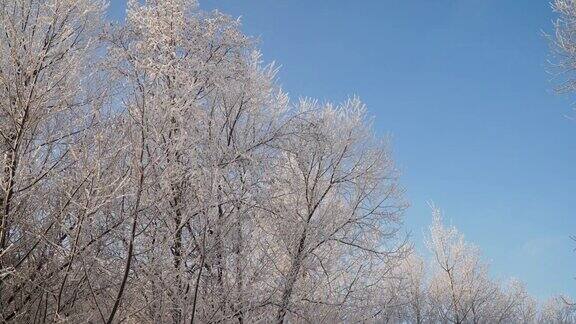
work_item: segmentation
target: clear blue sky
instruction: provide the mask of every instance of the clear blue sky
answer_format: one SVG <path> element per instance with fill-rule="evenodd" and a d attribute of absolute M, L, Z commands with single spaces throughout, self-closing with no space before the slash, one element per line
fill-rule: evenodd
<path fill-rule="evenodd" d="M 280 82 L 293 98 L 314 97 L 322 100 L 341 101 L 351 95 L 359 95 L 374 116 L 377 131 L 383 135 L 391 135 L 396 160 L 403 173 L 402 181 L 412 206 L 406 214 L 406 225 L 419 249 L 423 248 L 422 237 L 431 219 L 427 201 L 433 200 L 445 213 L 445 218 L 460 229 L 468 240 L 480 246 L 498 278 L 516 277 L 524 281 L 535 296 L 545 298 L 554 293 L 565 293 L 576 297 L 576 244 L 568 238 L 576 232 L 576 112 L 572 111 L 574 96 L 558 96 L 553 93 L 553 77 L 548 72 L 549 47 L 541 32 L 551 32 L 554 17 L 547 0 L 405 0 L 369 1 L 207 0 L 200 3 L 204 10 L 216 9 L 242 18 L 245 32 L 259 38 L 266 62 L 275 61 L 281 65 Z M 123 0 L 112 0 L 111 16 L 121 19 L 125 5 Z"/>

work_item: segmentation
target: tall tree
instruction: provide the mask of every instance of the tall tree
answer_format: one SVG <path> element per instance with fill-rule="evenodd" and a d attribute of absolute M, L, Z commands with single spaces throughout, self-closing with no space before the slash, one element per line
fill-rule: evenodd
<path fill-rule="evenodd" d="M 141 220 L 152 225 L 145 228 L 139 245 L 146 255 L 138 261 L 146 274 L 128 283 L 155 306 L 150 310 L 150 317 L 165 321 L 166 314 L 171 313 L 171 321 L 180 322 L 187 317 L 205 322 L 235 318 L 242 319 L 258 298 L 257 290 L 246 289 L 244 277 L 253 270 L 248 267 L 252 240 L 246 238 L 252 231 L 247 227 L 253 221 L 256 195 L 260 194 L 258 182 L 276 139 L 282 135 L 283 116 L 287 105 L 286 97 L 273 82 L 276 71 L 273 66 L 263 67 L 252 40 L 240 33 L 238 22 L 218 13 L 205 14 L 199 11 L 194 1 L 129 1 L 127 24 L 111 37 L 113 67 L 123 84 L 122 101 L 135 126 L 142 129 L 145 160 L 148 166 L 145 176 L 150 181 L 143 198 L 149 205 Z M 149 290 L 141 290 L 147 281 L 153 284 Z"/>
<path fill-rule="evenodd" d="M 74 232 L 79 232 L 84 213 L 78 214 L 72 202 L 80 191 L 81 183 L 71 184 L 66 182 L 66 173 L 73 173 L 77 166 L 74 154 L 83 154 L 78 145 L 82 140 L 83 132 L 97 123 L 96 107 L 101 103 L 100 86 L 92 64 L 97 53 L 98 36 L 105 7 L 103 1 L 63 0 L 5 0 L 0 5 L 0 148 L 2 152 L 2 171 L 0 178 L 0 313 L 3 320 L 31 321 L 35 314 L 27 311 L 47 301 L 49 294 L 56 294 L 57 306 L 45 307 L 44 318 L 59 317 L 65 303 L 74 303 L 62 300 L 62 293 L 67 287 L 66 279 L 61 279 L 61 271 L 68 266 L 76 253 Z M 38 289 L 61 280 L 60 288 L 55 291 Z"/>

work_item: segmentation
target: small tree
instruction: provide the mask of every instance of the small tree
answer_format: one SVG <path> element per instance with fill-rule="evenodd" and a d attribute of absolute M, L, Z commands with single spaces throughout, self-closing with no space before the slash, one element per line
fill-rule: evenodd
<path fill-rule="evenodd" d="M 543 303 L 539 317 L 539 322 L 544 323 L 563 324 L 567 324 L 576 323 L 576 310 L 572 301 L 566 297 L 560 296 L 553 296 Z"/>
<path fill-rule="evenodd" d="M 440 212 L 434 208 L 433 222 L 430 228 L 430 236 L 427 243 L 433 257 L 432 275 L 429 287 L 429 299 L 432 311 L 441 322 L 460 323 L 506 323 L 511 322 L 524 323 L 533 321 L 535 314 L 533 301 L 527 294 L 522 284 L 514 281 L 504 286 L 491 279 L 488 273 L 488 265 L 481 260 L 479 249 L 465 241 L 463 235 L 454 227 L 444 227 Z"/>

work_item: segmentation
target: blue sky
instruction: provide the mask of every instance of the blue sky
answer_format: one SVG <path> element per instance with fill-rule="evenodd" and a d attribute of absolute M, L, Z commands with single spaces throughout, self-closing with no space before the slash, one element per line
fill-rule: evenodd
<path fill-rule="evenodd" d="M 576 114 L 573 95 L 558 96 L 552 90 L 557 83 L 549 71 L 549 46 L 542 32 L 552 32 L 553 13 L 547 0 L 404 0 L 370 1 L 206 0 L 199 3 L 204 10 L 218 9 L 234 16 L 242 16 L 243 28 L 247 34 L 258 37 L 266 62 L 276 61 L 282 66 L 279 76 L 280 83 L 292 98 L 312 97 L 328 101 L 340 101 L 357 94 L 367 105 L 378 133 L 391 136 L 396 161 L 402 172 L 402 182 L 412 205 L 406 214 L 406 227 L 412 234 L 418 248 L 423 250 L 422 237 L 431 219 L 428 201 L 432 201 L 443 210 L 446 220 L 459 228 L 468 240 L 481 247 L 497 278 L 517 277 L 526 283 L 530 292 L 542 299 L 558 292 L 576 296 L 576 244 L 568 237 L 576 232 Z M 112 0 L 110 16 L 121 19 L 125 5 L 123 0 Z"/>

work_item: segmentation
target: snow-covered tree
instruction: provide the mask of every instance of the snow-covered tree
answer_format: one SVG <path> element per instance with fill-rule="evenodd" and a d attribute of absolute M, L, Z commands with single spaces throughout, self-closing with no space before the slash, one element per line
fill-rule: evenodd
<path fill-rule="evenodd" d="M 262 67 L 259 54 L 251 40 L 240 32 L 238 22 L 217 12 L 206 14 L 199 11 L 195 2 L 186 1 L 130 1 L 126 26 L 110 37 L 113 66 L 123 86 L 123 102 L 137 132 L 137 138 L 146 162 L 145 178 L 150 181 L 143 198 L 151 205 L 140 220 L 155 224 L 144 231 L 140 244 L 142 249 L 153 246 L 139 262 L 149 275 L 141 277 L 142 282 L 128 283 L 137 290 L 146 287 L 145 282 L 152 283 L 150 290 L 133 291 L 154 302 L 149 316 L 162 320 L 170 312 L 172 321 L 179 322 L 188 314 L 203 321 L 241 318 L 261 299 L 257 289 L 247 289 L 244 277 L 253 275 L 248 258 L 254 248 L 250 226 L 256 213 L 256 198 L 263 192 L 257 183 L 272 154 L 274 141 L 283 135 L 283 116 L 287 108 L 287 98 L 274 83 L 275 70 L 273 66 Z"/>
<path fill-rule="evenodd" d="M 204 13 L 193 0 L 129 0 L 125 25 L 104 25 L 104 0 L 5 0 L 0 2 L 0 317 L 2 322 L 208 323 L 219 322 L 378 322 L 529 323 L 536 317 L 534 302 L 518 281 L 503 285 L 491 278 L 477 248 L 467 243 L 454 227 L 444 227 L 438 212 L 431 228 L 429 247 L 434 258 L 428 263 L 412 251 L 401 228 L 406 204 L 388 144 L 374 134 L 365 106 L 356 97 L 336 106 L 308 100 L 292 103 L 277 84 L 275 65 L 264 65 L 254 40 L 241 32 L 239 21 L 216 11 Z M 570 305 L 549 302 L 540 315 L 540 320 L 573 320 Z"/>
<path fill-rule="evenodd" d="M 573 301 L 566 297 L 560 296 L 553 296 L 544 302 L 542 305 L 541 311 L 539 315 L 539 323 L 565 324 L 576 323 L 576 312 L 575 305 Z"/>
<path fill-rule="evenodd" d="M 312 101 L 302 101 L 299 106 L 298 114 L 289 126 L 294 136 L 285 137 L 280 143 L 280 152 L 271 169 L 270 189 L 272 193 L 270 200 L 271 218 L 266 226 L 276 239 L 270 254 L 274 257 L 278 288 L 280 292 L 276 320 L 281 323 L 286 317 L 296 319 L 300 317 L 313 321 L 353 320 L 353 316 L 370 316 L 378 314 L 380 303 L 368 297 L 388 271 L 395 258 L 402 256 L 403 246 L 396 241 L 399 223 L 405 204 L 402 198 L 402 190 L 396 181 L 397 173 L 384 142 L 374 137 L 365 117 L 365 107 L 355 98 L 337 107 L 331 105 L 321 106 Z"/>
<path fill-rule="evenodd" d="M 533 321 L 536 314 L 534 301 L 527 293 L 524 287 L 520 282 L 513 280 L 504 285 L 491 278 L 488 271 L 488 265 L 482 259 L 478 248 L 465 241 L 463 236 L 454 226 L 448 227 L 443 224 L 442 217 L 438 209 L 434 209 L 430 234 L 427 244 L 432 256 L 431 275 L 428 292 L 431 314 L 435 321 L 450 323 L 528 323 Z"/>
<path fill-rule="evenodd" d="M 555 29 L 555 34 L 552 40 L 554 58 L 554 69 L 564 81 L 559 88 L 560 91 L 574 91 L 576 88 L 576 80 L 573 72 L 576 65 L 576 2 L 573 0 L 554 0 L 552 4 L 553 9 L 559 16 L 554 25 Z"/>
<path fill-rule="evenodd" d="M 401 264 L 398 270 L 398 284 L 397 289 L 400 295 L 399 301 L 400 309 L 400 318 L 404 321 L 410 323 L 415 323 L 419 324 L 429 322 L 433 320 L 432 310 L 430 306 L 428 290 L 429 289 L 428 282 L 429 282 L 427 265 L 424 259 L 413 251 Z"/>
<path fill-rule="evenodd" d="M 76 173 L 78 157 L 86 152 L 81 146 L 86 131 L 98 123 L 98 108 L 102 103 L 102 88 L 93 63 L 97 60 L 98 34 L 101 30 L 104 2 L 96 0 L 5 0 L 0 5 L 0 144 L 2 168 L 0 178 L 0 314 L 3 321 L 32 321 L 39 316 L 56 321 L 75 306 L 67 293 L 71 280 L 81 280 L 69 277 L 71 264 L 79 250 L 75 233 L 81 232 L 83 219 L 90 208 L 75 205 L 78 194 L 84 190 L 82 182 L 69 182 Z"/>

